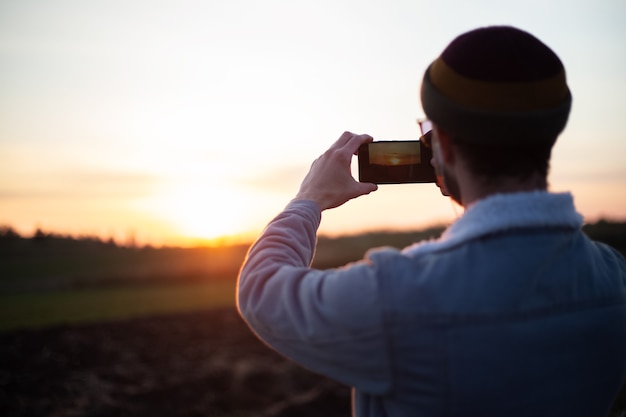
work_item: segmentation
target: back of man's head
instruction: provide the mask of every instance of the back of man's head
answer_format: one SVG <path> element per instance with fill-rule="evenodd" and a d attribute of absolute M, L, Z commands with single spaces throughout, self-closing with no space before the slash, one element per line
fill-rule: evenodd
<path fill-rule="evenodd" d="M 522 145 L 539 141 L 554 140 L 564 128 L 568 118 L 572 100 L 565 78 L 565 70 L 561 61 L 551 49 L 529 33 L 509 26 L 494 26 L 474 30 L 457 37 L 429 67 L 424 75 L 421 94 L 424 111 L 433 122 L 450 133 L 478 145 Z"/>

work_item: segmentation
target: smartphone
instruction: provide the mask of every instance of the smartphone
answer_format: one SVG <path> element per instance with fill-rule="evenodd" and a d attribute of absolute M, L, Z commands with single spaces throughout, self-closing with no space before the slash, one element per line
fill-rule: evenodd
<path fill-rule="evenodd" d="M 432 153 L 431 149 L 425 145 L 423 141 L 417 140 L 402 141 L 398 140 L 368 142 L 360 147 L 357 154 L 358 160 L 359 181 L 380 184 L 427 183 L 436 183 L 436 176 L 434 168 L 431 163 Z"/>

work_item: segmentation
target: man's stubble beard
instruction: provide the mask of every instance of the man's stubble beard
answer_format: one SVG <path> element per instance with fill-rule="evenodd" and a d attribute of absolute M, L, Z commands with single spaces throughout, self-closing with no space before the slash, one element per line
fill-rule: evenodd
<path fill-rule="evenodd" d="M 442 171 L 442 179 L 444 183 L 446 190 L 451 198 L 458 204 L 462 206 L 462 199 L 461 192 L 458 180 L 452 175 L 451 175 L 446 167 L 443 167 Z"/>

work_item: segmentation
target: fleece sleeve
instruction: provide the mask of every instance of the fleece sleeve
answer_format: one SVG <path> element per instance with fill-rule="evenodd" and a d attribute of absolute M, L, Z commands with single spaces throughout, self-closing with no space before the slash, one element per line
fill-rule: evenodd
<path fill-rule="evenodd" d="M 382 309 L 375 265 L 365 261 L 330 270 L 314 270 L 309 267 L 314 254 L 317 229 L 321 219 L 320 210 L 314 202 L 297 200 L 292 202 L 268 226 L 251 248 L 243 265 L 238 279 L 237 298 L 239 311 L 253 331 L 265 342 L 279 352 L 312 370 L 372 394 L 384 394 L 390 387 L 388 352 L 384 330 Z"/>

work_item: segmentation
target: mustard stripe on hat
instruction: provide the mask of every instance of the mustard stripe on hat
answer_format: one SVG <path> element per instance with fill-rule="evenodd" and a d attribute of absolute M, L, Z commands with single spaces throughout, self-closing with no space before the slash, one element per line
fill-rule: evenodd
<path fill-rule="evenodd" d="M 443 94 L 461 105 L 472 107 L 505 111 L 529 111 L 557 107 L 566 99 L 568 92 L 565 80 L 565 74 L 564 69 L 548 78 L 523 82 L 495 82 L 473 79 L 456 72 L 440 57 L 434 61 L 430 70 L 430 79 L 433 85 Z"/>

